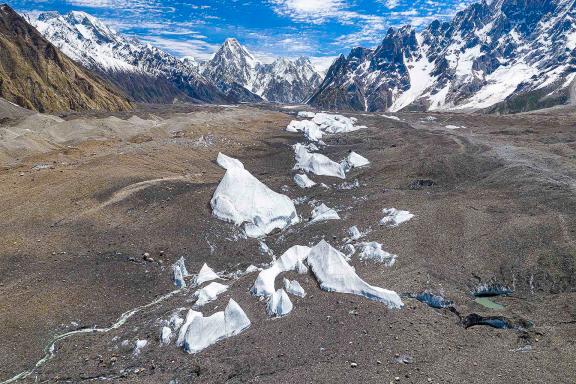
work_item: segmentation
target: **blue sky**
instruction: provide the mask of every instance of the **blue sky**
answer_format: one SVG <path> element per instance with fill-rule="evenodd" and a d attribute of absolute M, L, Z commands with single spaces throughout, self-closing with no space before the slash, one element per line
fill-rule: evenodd
<path fill-rule="evenodd" d="M 315 57 L 318 62 L 328 62 L 340 53 L 347 53 L 351 47 L 360 45 L 369 47 L 377 45 L 389 27 L 410 24 L 423 27 L 435 18 L 447 19 L 472 0 L 59 0 L 16 0 L 8 3 L 19 11 L 34 11 L 55 10 L 62 13 L 72 10 L 85 11 L 103 20 L 120 32 L 140 38 L 179 56 L 209 57 L 226 37 L 236 37 L 262 60 L 267 61 L 276 56 L 296 57 L 302 55 Z"/>

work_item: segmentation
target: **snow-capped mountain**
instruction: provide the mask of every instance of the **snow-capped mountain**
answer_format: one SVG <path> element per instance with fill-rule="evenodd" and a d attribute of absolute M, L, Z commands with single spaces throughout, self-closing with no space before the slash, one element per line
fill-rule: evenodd
<path fill-rule="evenodd" d="M 267 100 L 272 102 L 287 103 L 300 103 L 306 101 L 320 85 L 323 77 L 312 65 L 311 61 L 306 57 L 301 57 L 295 60 L 290 60 L 283 58 L 279 58 L 270 64 L 262 64 L 257 67 L 257 73 L 256 78 L 253 84 L 252 91 Z"/>
<path fill-rule="evenodd" d="M 264 64 L 260 62 L 244 47 L 235 39 L 230 38 L 226 40 L 219 50 L 214 55 L 202 68 L 202 74 L 213 81 L 223 92 L 240 100 L 250 102 L 266 100 L 271 102 L 290 103 L 300 103 L 309 98 L 321 82 L 322 76 L 312 65 L 309 59 L 304 57 L 294 60 L 279 58 L 270 64 Z"/>
<path fill-rule="evenodd" d="M 157 48 L 120 34 L 89 14 L 74 11 L 64 16 L 52 11 L 35 15 L 26 15 L 29 22 L 47 39 L 72 59 L 113 82 L 136 101 L 166 103 L 170 103 L 176 100 L 216 103 L 229 101 L 230 100 L 209 81 L 197 72 L 198 65 L 190 60 L 181 60 Z"/>
<path fill-rule="evenodd" d="M 515 112 L 568 103 L 571 99 L 576 71 L 576 2 L 572 0 L 496 0 L 490 3 L 484 1 L 472 5 L 456 14 L 450 22 L 435 21 L 419 32 L 409 26 L 390 30 L 376 49 L 354 48 L 347 57 L 340 56 L 329 69 L 325 79 L 310 101 L 312 105 L 323 108 L 373 111 L 426 110 L 468 110 L 487 109 L 500 112 Z"/>

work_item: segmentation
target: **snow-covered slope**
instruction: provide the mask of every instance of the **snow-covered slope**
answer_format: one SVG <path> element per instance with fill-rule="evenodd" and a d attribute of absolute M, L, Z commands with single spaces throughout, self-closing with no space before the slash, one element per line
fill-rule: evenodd
<path fill-rule="evenodd" d="M 331 66 L 323 83 L 310 101 L 312 105 L 323 108 L 373 111 L 426 110 L 466 110 L 489 109 L 501 112 L 515 112 L 568 103 L 575 75 L 576 37 L 576 2 L 567 0 L 496 0 L 489 3 L 484 1 L 472 5 L 460 12 L 449 22 L 434 21 L 420 32 L 407 25 L 399 29 L 391 28 L 377 49 L 354 48 L 347 57 L 342 56 Z"/>
<path fill-rule="evenodd" d="M 224 103 L 229 99 L 209 81 L 197 72 L 198 64 L 189 59 L 181 60 L 155 47 L 117 33 L 95 17 L 83 12 L 74 11 L 62 16 L 55 12 L 49 12 L 31 15 L 26 15 L 27 20 L 47 39 L 75 61 L 109 79 L 136 101 L 169 103 L 179 100 Z"/>
<path fill-rule="evenodd" d="M 322 80 L 321 74 L 314 68 L 308 58 L 302 57 L 295 60 L 291 60 L 284 58 L 279 58 L 270 64 L 264 64 L 260 62 L 243 46 L 235 39 L 231 38 L 226 40 L 210 61 L 202 65 L 202 74 L 213 81 L 222 91 L 242 101 L 252 102 L 266 100 L 271 102 L 290 103 L 301 103 L 311 96 Z"/>

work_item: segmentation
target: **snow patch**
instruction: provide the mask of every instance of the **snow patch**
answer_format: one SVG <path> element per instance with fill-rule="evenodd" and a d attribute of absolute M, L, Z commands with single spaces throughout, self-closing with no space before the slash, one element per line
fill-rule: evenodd
<path fill-rule="evenodd" d="M 408 211 L 398 210 L 394 208 L 386 208 L 382 210 L 385 215 L 385 217 L 380 220 L 380 225 L 391 227 L 396 227 L 403 223 L 409 221 L 415 216 Z"/>
<path fill-rule="evenodd" d="M 363 248 L 360 254 L 360 260 L 369 260 L 379 262 L 384 264 L 388 267 L 390 267 L 396 262 L 397 255 L 392 254 L 387 252 L 382 249 L 382 244 L 375 242 L 363 243 Z"/>

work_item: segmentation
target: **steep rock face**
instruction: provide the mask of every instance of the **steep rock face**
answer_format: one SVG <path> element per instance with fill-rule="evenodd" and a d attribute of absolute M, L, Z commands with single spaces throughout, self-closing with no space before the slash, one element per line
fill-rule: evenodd
<path fill-rule="evenodd" d="M 314 68 L 309 59 L 304 57 L 294 60 L 279 58 L 270 64 L 264 64 L 255 59 L 253 55 L 235 39 L 226 39 L 222 46 L 209 61 L 201 67 L 203 75 L 208 78 L 224 92 L 240 101 L 249 102 L 266 101 L 284 103 L 301 103 L 310 97 L 321 81 L 321 76 Z"/>
<path fill-rule="evenodd" d="M 117 91 L 103 81 L 75 63 L 63 54 L 22 17 L 5 4 L 0 6 L 0 97 L 26 108 L 42 112 L 54 112 L 74 110 L 107 110 L 114 111 L 131 109 L 131 104 Z"/>
<path fill-rule="evenodd" d="M 309 102 L 313 105 L 322 108 L 346 109 L 372 111 L 427 110 L 473 110 L 484 109 L 501 112 L 516 112 L 566 103 L 570 100 L 575 72 L 576 24 L 574 2 L 565 0 L 499 0 L 489 4 L 484 1 L 472 5 L 460 12 L 449 22 L 435 21 L 418 33 L 410 27 L 389 30 L 381 44 L 373 51 L 360 48 L 354 48 L 347 57 L 341 56 L 329 70 L 326 78 Z"/>
<path fill-rule="evenodd" d="M 72 59 L 113 82 L 134 100 L 142 102 L 169 103 L 179 100 L 193 102 L 221 103 L 231 101 L 209 81 L 198 73 L 198 64 L 190 59 L 181 60 L 157 48 L 133 38 L 128 38 L 114 31 L 99 20 L 88 14 L 81 12 L 71 12 L 65 15 L 61 15 L 55 12 L 48 12 L 37 15 L 27 15 L 28 19 L 44 36 Z"/>

